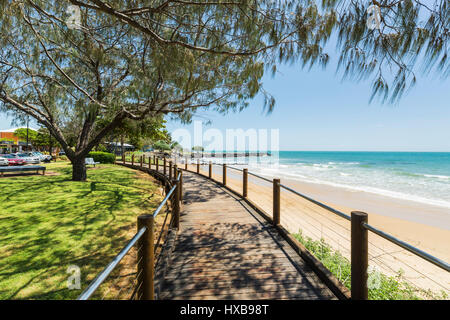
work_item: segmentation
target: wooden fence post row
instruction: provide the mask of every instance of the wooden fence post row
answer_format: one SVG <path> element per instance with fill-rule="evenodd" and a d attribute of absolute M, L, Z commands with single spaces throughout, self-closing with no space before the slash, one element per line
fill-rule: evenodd
<path fill-rule="evenodd" d="M 368 267 L 368 230 L 363 227 L 363 223 L 368 223 L 368 217 L 367 213 L 355 211 L 351 213 L 351 298 L 354 300 L 368 300 L 368 284 L 367 286 L 368 275 L 367 271 Z"/>
<path fill-rule="evenodd" d="M 154 233 L 154 219 L 153 215 L 142 215 L 138 217 L 137 226 L 139 231 L 143 227 L 147 228 L 146 232 L 143 235 L 138 242 L 138 254 L 137 258 L 138 264 L 138 281 L 137 285 L 139 286 L 138 299 L 145 300 L 154 300 L 154 264 L 155 260 L 154 253 L 154 242 L 155 238 Z"/>

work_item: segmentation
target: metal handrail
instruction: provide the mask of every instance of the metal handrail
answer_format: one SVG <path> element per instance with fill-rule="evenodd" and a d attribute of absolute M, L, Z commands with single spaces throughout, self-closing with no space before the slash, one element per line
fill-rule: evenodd
<path fill-rule="evenodd" d="M 248 174 L 261 179 L 266 181 L 270 183 L 274 182 L 271 180 L 258 175 L 251 172 L 248 172 Z"/>
<path fill-rule="evenodd" d="M 393 236 L 382 231 L 364 222 L 362 226 L 369 230 L 387 240 L 396 244 L 410 252 L 424 259 L 445 270 L 450 272 L 450 265 L 444 261 L 441 260 L 411 245 L 403 241 L 398 239 Z M 351 222 L 351 217 L 348 215 L 311 198 L 296 191 L 284 185 L 280 184 L 280 186 L 289 191 L 335 214 Z"/>
<path fill-rule="evenodd" d="M 351 221 L 351 217 L 348 215 L 344 213 L 326 205 L 309 197 L 298 192 L 282 184 L 280 184 L 280 188 L 281 187 L 305 199 L 339 216 L 349 221 Z"/>
<path fill-rule="evenodd" d="M 111 273 L 124 257 L 131 249 L 147 230 L 147 227 L 142 227 L 136 234 L 120 252 L 120 253 L 113 258 L 113 259 L 93 281 L 89 285 L 78 297 L 77 300 L 88 300 L 92 295 Z M 154 219 L 157 216 L 172 194 L 177 188 L 177 185 L 174 185 L 154 212 L 153 215 Z M 180 172 L 176 180 L 180 180 L 181 176 Z"/>
<path fill-rule="evenodd" d="M 450 272 L 450 265 L 446 262 L 427 253 L 415 247 L 384 232 L 366 223 L 363 223 L 362 226 L 368 230 L 369 230 L 383 238 L 398 245 L 408 251 L 418 256 L 447 271 Z"/>
<path fill-rule="evenodd" d="M 175 190 L 177 186 L 175 186 L 177 185 L 173 186 L 167 194 L 166 196 L 155 211 L 154 210 L 153 217 L 156 217 L 159 213 L 170 197 Z"/>
<path fill-rule="evenodd" d="M 155 219 L 158 214 L 159 214 L 163 207 L 167 202 L 170 198 L 173 193 L 177 188 L 177 185 L 174 185 L 169 191 L 163 200 L 155 211 L 154 210 L 153 216 Z M 179 181 L 181 178 L 181 171 L 178 175 L 176 180 Z M 159 244 L 159 239 L 158 242 Z"/>
<path fill-rule="evenodd" d="M 237 168 L 230 166 L 228 166 L 226 167 L 237 171 L 243 172 L 243 169 Z"/>
<path fill-rule="evenodd" d="M 143 226 L 137 233 L 120 252 L 104 269 L 90 284 L 79 296 L 76 300 L 85 300 L 89 299 L 92 295 L 110 274 L 130 250 L 142 236 L 147 230 L 147 228 Z"/>

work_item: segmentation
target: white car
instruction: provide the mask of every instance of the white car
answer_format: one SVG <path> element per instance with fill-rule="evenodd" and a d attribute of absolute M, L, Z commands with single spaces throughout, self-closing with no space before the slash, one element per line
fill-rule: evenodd
<path fill-rule="evenodd" d="M 9 164 L 9 162 L 6 158 L 0 157 L 0 166 L 8 166 Z"/>
<path fill-rule="evenodd" d="M 28 153 L 29 155 L 30 156 L 36 156 L 40 158 L 40 161 L 45 162 L 50 162 L 52 160 L 52 156 L 51 155 L 47 155 L 43 154 L 40 152 L 32 152 Z"/>
<path fill-rule="evenodd" d="M 41 162 L 40 157 L 32 155 L 29 154 L 31 153 L 16 153 L 15 156 L 24 160 L 28 164 L 38 164 Z"/>

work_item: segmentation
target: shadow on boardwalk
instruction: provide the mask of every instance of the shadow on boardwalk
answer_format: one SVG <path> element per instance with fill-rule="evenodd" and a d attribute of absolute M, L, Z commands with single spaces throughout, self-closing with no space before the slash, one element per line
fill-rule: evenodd
<path fill-rule="evenodd" d="M 275 229 L 239 199 L 223 188 L 207 179 L 189 172 L 183 172 L 183 205 L 180 222 L 180 228 L 174 249 L 170 266 L 166 274 L 163 288 L 160 299 L 320 299 L 337 299 L 289 245 L 280 236 Z"/>

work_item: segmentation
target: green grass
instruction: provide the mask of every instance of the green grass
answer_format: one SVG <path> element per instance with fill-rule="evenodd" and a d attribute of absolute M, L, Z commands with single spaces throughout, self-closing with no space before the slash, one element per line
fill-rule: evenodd
<path fill-rule="evenodd" d="M 0 178 L 0 244 L 0 299 L 72 299 L 77 297 L 82 290 L 67 290 L 67 269 L 69 265 L 78 265 L 81 269 L 81 285 L 82 289 L 101 271 L 120 250 L 136 231 L 136 217 L 140 214 L 152 212 L 162 198 L 156 185 L 143 174 L 123 167 L 111 165 L 101 165 L 97 168 L 88 170 L 88 182 L 70 182 L 71 170 L 69 163 L 59 163 L 46 164 L 49 175 L 44 176 L 40 175 L 17 176 Z"/>
<path fill-rule="evenodd" d="M 374 300 L 415 300 L 424 298 L 435 299 L 447 299 L 445 292 L 440 295 L 417 288 L 401 279 L 403 271 L 399 270 L 396 276 L 388 276 L 379 272 L 374 271 L 369 273 L 368 277 L 369 289 L 369 299 Z M 332 249 L 322 238 L 319 242 L 308 237 L 304 236 L 301 231 L 293 236 L 301 243 L 337 277 L 337 279 L 349 289 L 351 290 L 351 266 L 350 261 L 339 252 Z"/>

